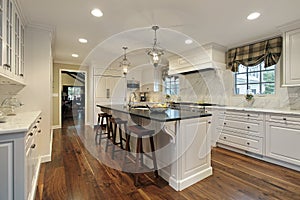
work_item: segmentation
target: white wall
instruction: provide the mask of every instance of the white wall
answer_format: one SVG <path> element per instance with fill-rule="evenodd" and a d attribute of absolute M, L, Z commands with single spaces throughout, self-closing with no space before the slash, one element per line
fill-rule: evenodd
<path fill-rule="evenodd" d="M 26 86 L 19 94 L 19 98 L 24 104 L 21 111 L 29 111 L 42 110 L 42 120 L 41 125 L 42 133 L 39 139 L 40 144 L 39 150 L 42 157 L 42 161 L 48 161 L 51 157 L 51 136 L 52 138 L 51 129 L 52 119 L 51 115 L 52 109 L 52 100 L 51 96 L 52 92 L 52 63 L 51 44 L 52 36 L 50 31 L 39 28 L 31 27 L 26 27 L 25 34 L 25 80 Z"/>

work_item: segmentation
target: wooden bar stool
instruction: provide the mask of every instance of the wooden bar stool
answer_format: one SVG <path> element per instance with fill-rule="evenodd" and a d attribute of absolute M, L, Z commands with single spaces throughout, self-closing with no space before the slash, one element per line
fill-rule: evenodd
<path fill-rule="evenodd" d="M 127 129 L 127 121 L 123 120 L 119 118 L 113 118 L 113 117 L 109 119 L 110 124 L 110 128 L 111 136 L 107 141 L 105 152 L 106 151 L 107 153 L 109 145 L 110 146 L 112 146 L 112 159 L 114 159 L 115 152 L 118 151 L 126 149 L 122 142 L 126 142 L 126 140 L 123 136 L 123 132 L 126 133 Z M 117 131 L 119 134 L 119 140 L 117 143 Z M 116 150 L 116 145 L 118 148 L 118 150 Z M 122 128 L 122 124 L 123 126 L 123 131 Z"/>
<path fill-rule="evenodd" d="M 110 127 L 109 120 L 112 116 L 112 115 L 105 113 L 98 113 L 97 125 L 98 125 L 95 136 L 95 140 L 97 143 L 97 139 L 99 136 L 99 143 L 101 146 L 101 140 L 106 138 L 109 139 L 110 139 Z M 104 124 L 104 123 L 104 118 L 106 122 L 106 124 Z"/>
<path fill-rule="evenodd" d="M 132 126 L 128 126 L 127 129 L 127 136 L 125 150 L 128 152 L 130 152 L 129 144 L 131 135 L 132 133 L 135 134 L 137 139 L 136 148 L 135 168 L 136 172 L 139 172 L 141 167 L 143 168 L 144 166 L 143 156 L 145 156 L 151 159 L 154 167 L 149 170 L 154 170 L 154 173 L 155 177 L 158 177 L 157 163 L 156 159 L 154 142 L 153 137 L 155 133 L 155 131 L 153 130 L 147 129 L 139 125 L 134 125 Z M 151 151 L 152 156 L 148 155 L 149 154 L 144 154 L 143 143 L 143 139 L 147 139 L 145 138 L 149 138 Z M 139 173 L 136 173 L 134 183 L 138 187 L 138 183 Z M 126 163 L 127 153 L 126 152 L 124 159 L 124 166 Z"/>

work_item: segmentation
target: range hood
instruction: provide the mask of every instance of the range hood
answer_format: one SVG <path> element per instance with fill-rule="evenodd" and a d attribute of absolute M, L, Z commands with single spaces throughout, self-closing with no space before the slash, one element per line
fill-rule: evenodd
<path fill-rule="evenodd" d="M 225 54 L 226 48 L 222 46 L 215 43 L 210 43 L 182 53 L 180 54 L 182 55 L 177 55 L 169 58 L 169 70 L 168 75 L 187 73 L 188 72 L 205 70 L 220 69 L 225 69 L 226 64 L 225 63 Z"/>

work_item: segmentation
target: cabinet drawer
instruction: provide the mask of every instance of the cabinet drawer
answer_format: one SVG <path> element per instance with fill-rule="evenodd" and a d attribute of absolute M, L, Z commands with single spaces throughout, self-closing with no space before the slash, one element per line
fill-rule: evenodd
<path fill-rule="evenodd" d="M 225 110 L 227 111 L 221 111 L 219 114 L 220 117 L 222 118 L 231 119 L 232 117 L 232 119 L 247 120 L 245 121 L 253 119 L 254 120 L 263 120 L 263 113 L 254 112 L 242 111 L 229 111 Z"/>
<path fill-rule="evenodd" d="M 220 130 L 225 130 L 237 133 L 238 134 L 242 134 L 251 135 L 255 136 L 264 137 L 264 132 L 263 123 L 259 121 L 254 121 L 248 122 L 229 120 L 225 119 L 222 126 L 218 126 L 223 128 Z"/>
<path fill-rule="evenodd" d="M 222 133 L 219 138 L 218 143 L 224 144 L 227 145 L 240 149 L 255 153 L 262 154 L 262 138 L 256 137 L 242 137 L 226 133 Z"/>
<path fill-rule="evenodd" d="M 300 116 L 295 115 L 291 115 L 275 114 L 271 114 L 267 115 L 267 120 L 271 122 L 276 122 L 290 124 L 288 123 L 293 124 L 299 124 L 300 122 Z"/>

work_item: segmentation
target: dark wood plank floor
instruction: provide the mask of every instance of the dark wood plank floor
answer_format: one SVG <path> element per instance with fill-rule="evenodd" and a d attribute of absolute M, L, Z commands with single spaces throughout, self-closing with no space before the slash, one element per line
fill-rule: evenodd
<path fill-rule="evenodd" d="M 180 192 L 174 191 L 162 178 L 154 179 L 151 173 L 141 177 L 142 186 L 137 188 L 133 185 L 133 176 L 108 167 L 102 164 L 87 151 L 78 135 L 78 131 L 83 131 L 87 134 L 93 135 L 93 130 L 88 127 L 83 127 L 75 129 L 70 123 L 63 123 L 66 125 L 61 129 L 54 130 L 52 162 L 42 164 L 39 177 L 36 195 L 36 200 L 103 200 L 110 199 L 137 200 L 150 199 L 159 200 L 164 199 L 168 200 L 177 199 L 183 200 L 206 199 L 234 199 L 238 200 L 257 199 L 267 199 L 300 200 L 300 173 L 295 171 L 261 161 L 245 156 L 219 148 L 213 148 L 212 155 L 213 175 L 198 183 Z"/>

